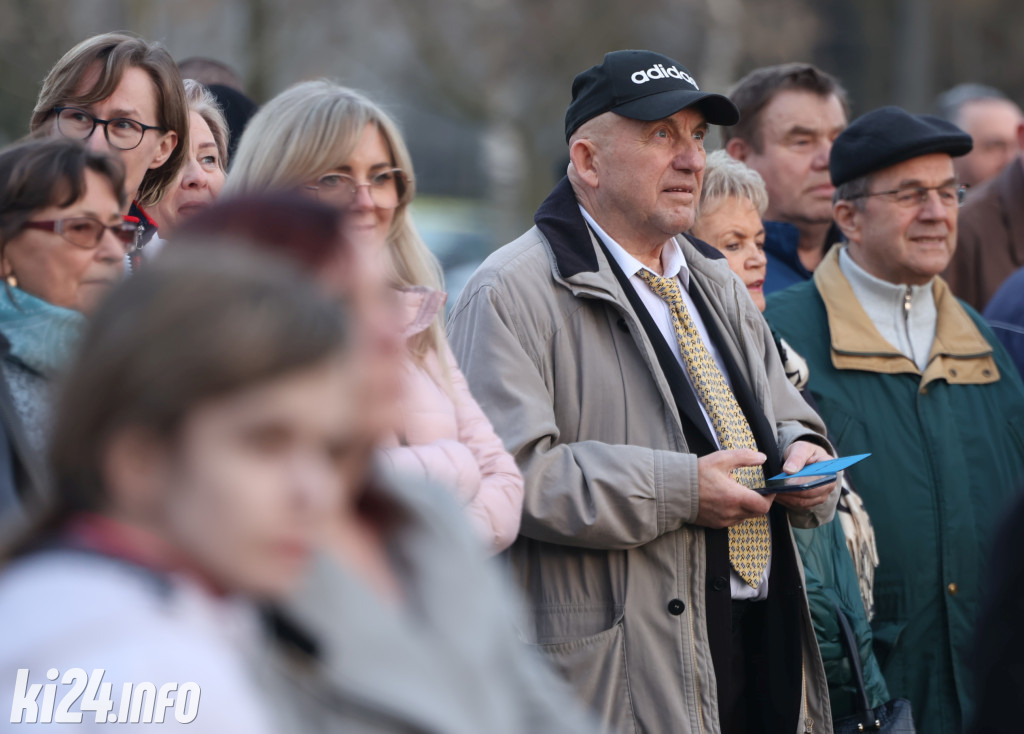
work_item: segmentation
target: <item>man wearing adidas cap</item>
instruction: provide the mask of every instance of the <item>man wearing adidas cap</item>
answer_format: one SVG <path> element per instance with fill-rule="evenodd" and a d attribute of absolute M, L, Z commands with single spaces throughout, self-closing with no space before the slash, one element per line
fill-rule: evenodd
<path fill-rule="evenodd" d="M 612 732 L 776 732 L 831 731 L 825 676 L 815 641 L 789 524 L 811 527 L 831 519 L 838 494 L 834 484 L 793 495 L 760 495 L 749 488 L 782 471 L 792 472 L 831 455 L 821 422 L 791 387 L 782 370 L 771 334 L 740 283 L 709 246 L 679 234 L 690 228 L 701 192 L 707 124 L 734 125 L 739 115 L 727 97 L 702 91 L 679 62 L 651 51 L 616 51 L 575 78 L 565 128 L 571 161 L 566 174 L 535 214 L 535 227 L 485 260 L 454 306 L 450 326 L 452 346 L 475 395 L 527 478 L 522 534 L 509 552 L 514 572 L 528 596 L 526 636 L 571 683 Z"/>

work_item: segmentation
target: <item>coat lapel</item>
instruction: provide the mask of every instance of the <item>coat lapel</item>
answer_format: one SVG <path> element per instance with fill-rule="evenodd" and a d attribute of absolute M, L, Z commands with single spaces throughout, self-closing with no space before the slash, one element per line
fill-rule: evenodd
<path fill-rule="evenodd" d="M 657 363 L 676 409 L 688 447 L 693 453 L 704 454 L 715 450 L 716 445 L 688 381 L 675 357 L 634 289 L 598 237 L 594 236 L 579 210 L 578 202 L 567 178 L 563 178 L 536 212 L 535 222 L 549 244 L 557 274 L 572 288 L 584 288 L 592 295 L 598 295 L 611 302 L 621 311 L 630 312 L 646 334 L 655 358 L 650 364 Z M 638 348 L 645 349 L 644 342 L 637 340 Z M 629 309 L 622 304 L 628 301 Z"/>
<path fill-rule="evenodd" d="M 697 398 L 683 369 L 680 365 L 671 347 L 666 341 L 643 303 L 625 274 L 607 251 L 600 239 L 595 237 L 604 252 L 606 258 L 633 310 L 645 331 L 658 359 L 659 364 L 667 380 L 680 415 L 684 423 L 683 428 L 689 450 L 699 455 L 705 455 L 716 450 L 717 444 L 699 406 Z"/>
<path fill-rule="evenodd" d="M 581 273 L 596 273 L 600 269 L 595 248 L 590 245 L 590 232 L 579 210 L 576 198 L 567 177 L 563 177 L 535 213 L 535 223 L 548 241 L 555 263 L 558 275 L 567 280 Z"/>

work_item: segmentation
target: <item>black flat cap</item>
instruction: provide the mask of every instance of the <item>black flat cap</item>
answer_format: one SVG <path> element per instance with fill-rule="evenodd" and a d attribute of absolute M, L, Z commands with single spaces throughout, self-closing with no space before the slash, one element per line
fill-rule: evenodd
<path fill-rule="evenodd" d="M 829 166 L 832 183 L 837 186 L 871 173 L 916 157 L 936 153 L 945 153 L 953 157 L 966 155 L 973 147 L 972 138 L 957 126 L 938 117 L 927 115 L 913 115 L 896 106 L 888 106 L 871 111 L 854 120 L 834 141 L 830 155 Z"/>
<path fill-rule="evenodd" d="M 258 105 L 242 92 L 229 86 L 214 84 L 208 87 L 209 91 L 213 94 L 221 108 L 229 127 L 229 142 L 228 146 L 229 162 L 233 157 L 242 134 L 249 121 L 258 110 Z"/>
<path fill-rule="evenodd" d="M 687 69 L 669 57 L 646 50 L 620 50 L 606 54 L 602 63 L 585 70 L 576 76 L 572 85 L 572 100 L 566 112 L 565 123 L 566 142 L 583 123 L 609 110 L 628 118 L 645 121 L 659 120 L 668 117 L 685 108 L 697 106 L 710 124 L 735 125 L 739 120 L 739 113 L 732 101 L 722 95 L 701 91 Z"/>

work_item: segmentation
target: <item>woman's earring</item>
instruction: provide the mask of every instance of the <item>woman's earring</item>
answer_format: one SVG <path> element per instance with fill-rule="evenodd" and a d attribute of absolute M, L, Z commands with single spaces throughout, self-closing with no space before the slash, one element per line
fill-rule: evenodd
<path fill-rule="evenodd" d="M 9 287 L 14 288 L 18 287 L 18 280 L 16 276 L 12 273 L 6 277 L 6 282 Z"/>

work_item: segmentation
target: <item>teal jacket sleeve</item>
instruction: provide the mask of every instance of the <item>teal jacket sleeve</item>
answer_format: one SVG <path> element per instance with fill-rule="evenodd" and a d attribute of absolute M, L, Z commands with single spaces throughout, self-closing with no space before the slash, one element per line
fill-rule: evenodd
<path fill-rule="evenodd" d="M 854 566 L 847 550 L 841 523 L 833 521 L 814 529 L 793 529 L 804 564 L 807 594 L 814 626 L 828 681 L 833 718 L 845 716 L 856 711 L 856 689 L 852 669 L 843 643 L 835 610 L 836 603 L 845 612 L 851 623 L 859 647 L 868 699 L 873 708 L 889 700 L 888 690 L 872 648 L 872 633 L 861 599 Z"/>

